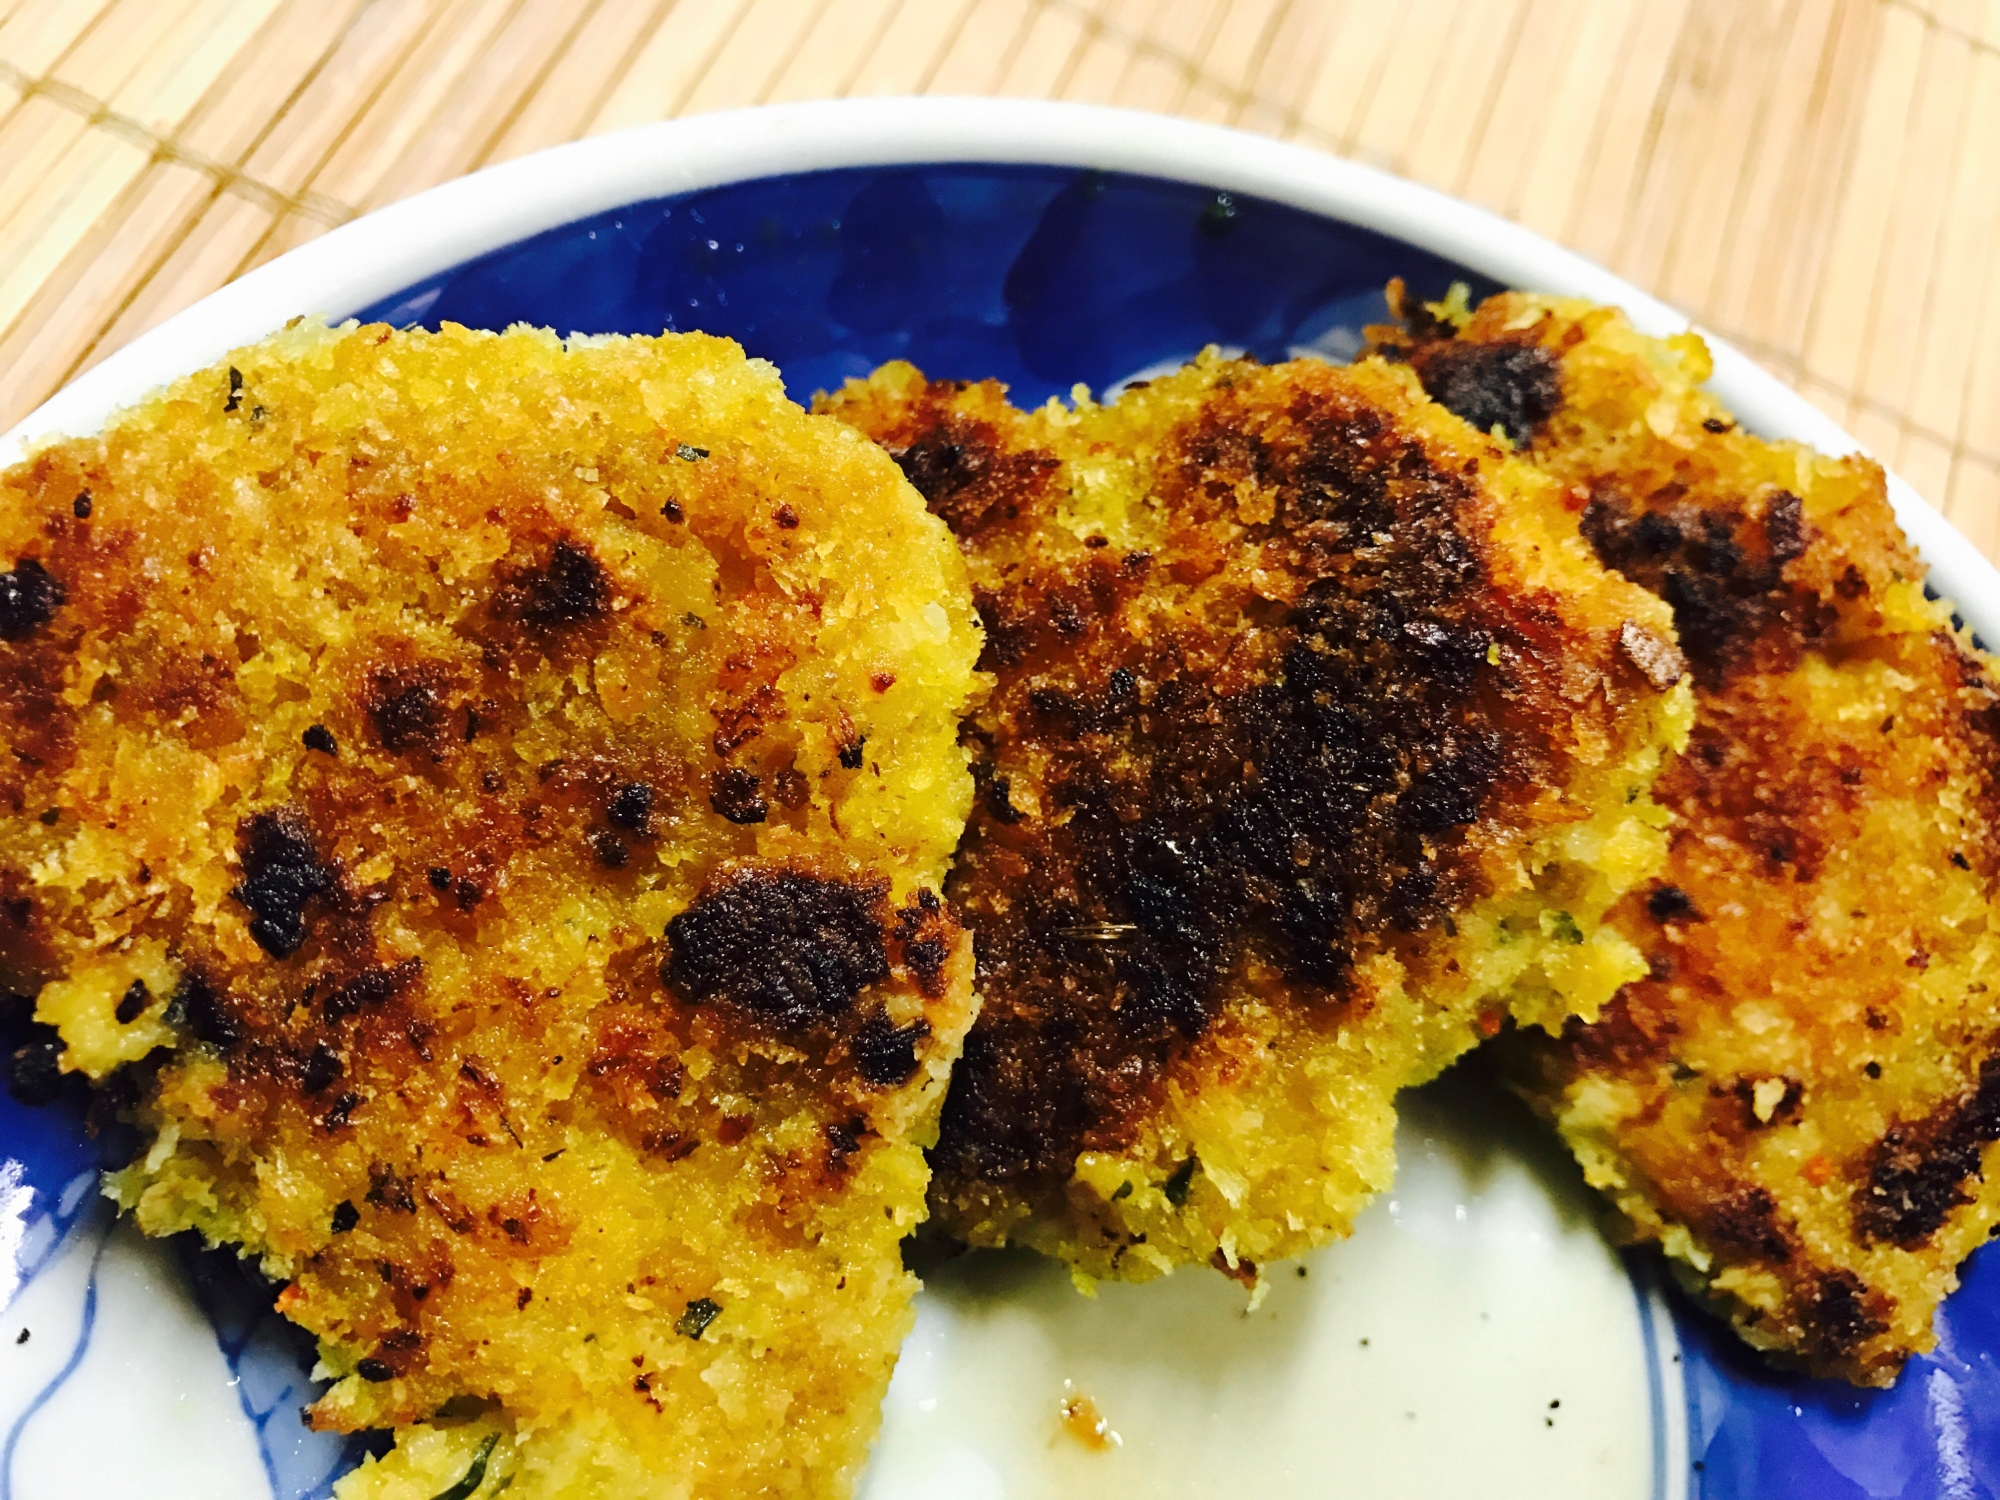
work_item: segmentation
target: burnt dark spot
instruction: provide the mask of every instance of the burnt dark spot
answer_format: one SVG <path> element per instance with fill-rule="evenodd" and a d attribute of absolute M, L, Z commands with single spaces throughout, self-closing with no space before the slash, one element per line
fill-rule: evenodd
<path fill-rule="evenodd" d="M 1515 445 L 1526 441 L 1562 404 L 1560 356 L 1553 350 L 1536 344 L 1463 342 L 1454 340 L 1422 343 L 1410 353 L 1410 362 L 1428 395 L 1483 433 L 1498 426 Z"/>
<path fill-rule="evenodd" d="M 421 958 L 411 957 L 395 964 L 365 971 L 335 987 L 322 1001 L 322 1016 L 327 1024 L 333 1025 L 364 1010 L 374 1009 L 400 994 L 420 977 L 423 966 Z"/>
<path fill-rule="evenodd" d="M 7 1082 L 9 1092 L 18 1102 L 31 1107 L 42 1107 L 54 1102 L 64 1091 L 67 1079 L 60 1065 L 65 1047 L 54 1029 L 37 1024 L 35 1038 L 15 1048 L 8 1059 Z"/>
<path fill-rule="evenodd" d="M 1863 1066 L 1863 1073 L 1872 1080 L 1877 1080 L 1881 1078 L 1883 1070 L 1879 1062 L 1871 1060 Z"/>
<path fill-rule="evenodd" d="M 1767 502 L 1763 523 L 1770 555 L 1778 563 L 1788 562 L 1802 555 L 1806 547 L 1806 535 L 1802 503 L 1796 495 L 1781 491 Z"/>
<path fill-rule="evenodd" d="M 341 1234 L 350 1232 L 359 1224 L 360 1214 L 358 1208 L 350 1201 L 344 1200 L 333 1210 L 330 1227 L 333 1234 Z"/>
<path fill-rule="evenodd" d="M 365 1381 L 372 1383 L 383 1383 L 395 1378 L 395 1371 L 388 1363 L 373 1355 L 361 1358 L 356 1365 L 356 1373 Z"/>
<path fill-rule="evenodd" d="M 655 796 L 654 787 L 644 782 L 629 782 L 618 787 L 608 803 L 606 817 L 613 825 L 643 836 L 648 832 Z"/>
<path fill-rule="evenodd" d="M 626 841 L 616 833 L 605 830 L 599 830 L 591 835 L 589 841 L 597 863 L 607 869 L 622 869 L 630 862 L 630 848 Z"/>
<path fill-rule="evenodd" d="M 899 1029 L 884 1012 L 876 1011 L 864 1019 L 853 1040 L 852 1049 L 858 1071 L 866 1082 L 878 1088 L 897 1087 L 908 1081 L 917 1069 L 916 1047 L 930 1035 L 929 1024 L 919 1019 Z"/>
<path fill-rule="evenodd" d="M 351 1122 L 353 1114 L 363 1101 L 361 1095 L 353 1091 L 346 1091 L 339 1095 L 321 1119 L 321 1127 L 330 1133 L 345 1129 Z"/>
<path fill-rule="evenodd" d="M 1990 1057 L 1981 1066 L 1978 1084 L 1967 1094 L 1920 1120 L 1897 1123 L 1885 1132 L 1874 1153 L 1868 1182 L 1857 1191 L 1854 1209 L 1857 1226 L 1866 1238 L 1914 1249 L 1928 1241 L 1956 1209 L 1972 1201 L 1966 1183 L 1980 1172 L 1984 1147 L 2000 1139 L 2000 1057 Z"/>
<path fill-rule="evenodd" d="M 1013 519 L 1046 486 L 1059 465 L 1054 455 L 1031 449 L 1008 451 L 995 428 L 977 420 L 949 412 L 938 415 L 934 426 L 904 446 L 889 451 L 931 511 L 945 521 L 954 534 L 964 539 L 977 535 L 988 523 Z"/>
<path fill-rule="evenodd" d="M 1703 429 L 1712 434 L 1721 434 L 1730 431 L 1734 426 L 1733 422 L 1721 417 L 1712 416 L 1705 419 L 1702 424 Z"/>
<path fill-rule="evenodd" d="M 344 1074 L 344 1065 L 338 1053 L 321 1041 L 315 1044 L 301 1071 L 301 1086 L 308 1095 L 321 1093 L 338 1081 Z"/>
<path fill-rule="evenodd" d="M 671 955 L 661 972 L 664 983 L 693 1002 L 728 1001 L 779 1030 L 796 1028 L 842 1013 L 865 988 L 888 977 L 889 967 L 880 912 L 884 889 L 790 871 L 743 870 L 722 879 L 667 925 Z"/>
<path fill-rule="evenodd" d="M 280 959 L 288 957 L 306 940 L 305 910 L 308 903 L 335 890 L 336 871 L 318 860 L 310 827 L 298 807 L 288 805 L 251 815 L 239 828 L 239 847 L 245 880 L 230 892 L 232 898 L 251 911 L 250 935 L 268 954 Z"/>
<path fill-rule="evenodd" d="M 238 410 L 241 404 L 241 393 L 244 387 L 244 378 L 237 367 L 230 366 L 227 373 L 228 385 L 228 392 L 223 408 L 225 413 L 232 413 Z"/>
<path fill-rule="evenodd" d="M 677 500 L 669 499 L 662 507 L 661 513 L 670 523 L 678 524 L 684 520 L 684 512 L 681 503 Z"/>
<path fill-rule="evenodd" d="M 1539 752 L 1511 701 L 1544 653 L 1492 599 L 1478 539 L 1458 521 L 1477 481 L 1437 466 L 1376 407 L 1330 394 L 1305 393 L 1269 426 L 1219 415 L 1186 433 L 1162 468 L 1162 501 L 1177 510 L 1234 512 L 1247 486 L 1272 495 L 1277 519 L 1232 541 L 1300 582 L 1288 607 L 1257 599 L 1257 644 L 1222 670 L 1229 644 L 1199 634 L 1136 645 L 1122 620 L 1123 569 L 1106 567 L 1103 603 L 1086 588 L 1074 644 L 1036 606 L 1037 576 L 981 602 L 982 618 L 1014 634 L 995 701 L 1037 755 L 986 772 L 950 895 L 974 931 L 983 1010 L 955 1072 L 934 1157 L 941 1182 L 1009 1182 L 1057 1196 L 1079 1150 L 1120 1149 L 1158 1099 L 1166 1068 L 1211 1024 L 1228 994 L 1226 979 L 1248 955 L 1272 968 L 1324 1024 L 1336 1024 L 1357 963 L 1399 934 L 1426 934 L 1479 892 L 1479 876 L 1461 856 L 1466 832 L 1518 786 L 1533 784 Z"/>
<path fill-rule="evenodd" d="M 1868 1293 L 1855 1273 L 1840 1269 L 1820 1277 L 1811 1301 L 1813 1331 L 1820 1346 L 1831 1354 L 1851 1354 L 1865 1341 L 1885 1331 L 1888 1324 L 1879 1294 Z"/>
<path fill-rule="evenodd" d="M 794 509 L 788 504 L 781 504 L 773 516 L 777 524 L 781 529 L 796 529 L 800 524 L 800 519 Z"/>
<path fill-rule="evenodd" d="M 1753 1257 L 1777 1263 L 1788 1262 L 1792 1253 L 1791 1242 L 1778 1222 L 1776 1201 L 1768 1191 L 1760 1187 L 1747 1187 L 1728 1192 L 1707 1209 L 1702 1225 L 1708 1238 L 1731 1255 Z"/>
<path fill-rule="evenodd" d="M 78 519 L 89 519 L 93 512 L 93 498 L 87 490 L 79 493 L 75 498 L 72 507 L 73 515 Z"/>
<path fill-rule="evenodd" d="M 0 573 L 0 639 L 18 641 L 26 638 L 51 620 L 66 601 L 66 593 L 62 584 L 35 559 L 22 559 L 12 570 Z"/>
<path fill-rule="evenodd" d="M 769 808 L 760 794 L 761 780 L 756 774 L 739 767 L 727 767 L 714 773 L 710 779 L 710 805 L 717 814 L 734 824 L 743 825 L 765 822 Z"/>
<path fill-rule="evenodd" d="M 810 798 L 810 784 L 806 776 L 794 767 L 785 767 L 777 771 L 773 778 L 772 798 L 782 807 L 794 811 L 804 806 Z"/>
<path fill-rule="evenodd" d="M 337 755 L 337 741 L 329 729 L 323 724 L 314 724 L 304 731 L 302 740 L 306 749 L 331 756 Z"/>
<path fill-rule="evenodd" d="M 840 745 L 837 753 L 839 763 L 843 769 L 858 770 L 863 763 L 865 744 L 865 737 L 857 737 Z"/>
<path fill-rule="evenodd" d="M 449 891 L 453 879 L 450 869 L 440 866 L 434 866 L 427 871 L 427 880 L 432 889 L 441 892 Z"/>
<path fill-rule="evenodd" d="M 856 1117 L 850 1120 L 826 1124 L 823 1131 L 828 1147 L 827 1169 L 837 1175 L 846 1172 L 849 1158 L 860 1150 L 861 1141 L 869 1134 L 865 1117 Z"/>
<path fill-rule="evenodd" d="M 591 620 L 607 612 L 611 601 L 611 579 L 597 559 L 584 547 L 567 539 L 555 543 L 547 562 L 524 573 L 515 584 L 520 593 L 520 614 L 529 624 L 544 629 L 554 629 Z"/>
<path fill-rule="evenodd" d="M 1693 901 L 1686 891 L 1676 886 L 1663 884 L 1654 888 L 1649 894 L 1646 901 L 1647 911 L 1654 921 L 1662 924 L 1693 919 L 1696 915 Z"/>
<path fill-rule="evenodd" d="M 164 1017 L 168 1024 L 185 1030 L 197 1040 L 228 1052 L 242 1040 L 243 1025 L 227 995 L 199 971 L 190 970 L 182 977 L 169 1001 Z"/>
<path fill-rule="evenodd" d="M 372 1205 L 390 1212 L 410 1214 L 415 1212 L 416 1202 L 412 1184 L 408 1178 L 399 1174 L 387 1164 L 376 1162 L 369 1166 L 370 1185 L 364 1199 Z"/>
<path fill-rule="evenodd" d="M 141 1016 L 151 1001 L 151 994 L 143 980 L 134 979 L 123 994 L 114 1011 L 115 1020 L 122 1025 L 129 1025 Z"/>
<path fill-rule="evenodd" d="M 421 666 L 380 672 L 372 678 L 364 706 L 381 747 L 395 754 L 438 748 L 447 719 L 443 673 L 435 667 Z"/>
<path fill-rule="evenodd" d="M 1778 665 L 1789 666 L 1789 655 L 1817 640 L 1831 624 L 1817 597 L 1784 581 L 1784 565 L 1804 551 L 1808 536 L 1798 500 L 1782 491 L 1769 499 L 1760 518 L 1753 518 L 1746 507 L 1731 510 L 1701 507 L 1671 494 L 1651 504 L 1601 490 L 1585 509 L 1580 527 L 1603 563 L 1662 598 L 1672 607 L 1680 645 L 1702 687 L 1713 689 L 1762 647 L 1782 653 Z"/>

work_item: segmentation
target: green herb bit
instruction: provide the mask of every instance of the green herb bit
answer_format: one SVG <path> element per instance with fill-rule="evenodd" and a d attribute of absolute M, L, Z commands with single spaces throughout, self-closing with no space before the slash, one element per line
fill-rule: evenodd
<path fill-rule="evenodd" d="M 1173 1206 L 1178 1207 L 1185 1205 L 1189 1195 L 1192 1179 L 1198 1163 L 1195 1156 L 1189 1155 L 1176 1169 L 1163 1185 L 1163 1194 Z"/>
<path fill-rule="evenodd" d="M 1559 910 L 1550 913 L 1547 919 L 1548 935 L 1554 940 L 1571 945 L 1581 945 L 1585 939 L 1573 916 L 1566 911 Z"/>
<path fill-rule="evenodd" d="M 432 1500 L 471 1500 L 484 1482 L 490 1457 L 499 1440 L 499 1433 L 491 1433 L 483 1440 L 465 1474 L 458 1482 L 436 1495 Z"/>
<path fill-rule="evenodd" d="M 1113 1202 L 1120 1201 L 1130 1196 L 1134 1190 L 1134 1185 L 1129 1179 L 1120 1183 L 1110 1197 Z"/>
<path fill-rule="evenodd" d="M 240 408 L 244 379 L 239 369 L 232 365 L 228 369 L 228 379 L 229 391 L 223 410 L 227 413 L 235 412 Z"/>
<path fill-rule="evenodd" d="M 704 1297 L 687 1302 L 685 1313 L 675 1322 L 674 1328 L 677 1334 L 699 1341 L 705 1331 L 721 1313 L 722 1307 L 711 1299 Z"/>

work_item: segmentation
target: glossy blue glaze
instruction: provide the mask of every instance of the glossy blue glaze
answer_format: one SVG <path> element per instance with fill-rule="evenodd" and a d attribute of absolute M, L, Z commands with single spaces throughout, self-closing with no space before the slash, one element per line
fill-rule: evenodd
<path fill-rule="evenodd" d="M 1372 233 L 1277 205 L 1136 177 L 1034 167 L 938 166 L 835 171 L 765 179 L 627 207 L 548 232 L 445 273 L 356 313 L 393 322 L 501 327 L 518 320 L 583 333 L 700 329 L 736 337 L 753 354 L 776 361 L 801 400 L 892 358 L 909 358 L 935 377 L 1003 379 L 1023 405 L 1066 393 L 1078 381 L 1098 389 L 1214 342 L 1277 360 L 1296 348 L 1350 354 L 1361 325 L 1383 316 L 1382 283 L 1395 274 L 1429 297 L 1457 278 L 1491 291 L 1479 277 Z M 2000 1500 L 2000 1262 L 1991 1251 L 1971 1264 L 1965 1288 L 1946 1306 L 1937 1354 L 1914 1362 L 1893 1391 L 1865 1393 L 1773 1373 L 1689 1303 L 1674 1303 L 1687 1367 L 1692 1496 L 1717 1500 Z M 278 1500 L 325 1495 L 328 1477 L 356 1455 L 346 1444 L 304 1436 L 290 1414 L 309 1396 L 310 1346 L 269 1310 L 269 1289 L 227 1258 L 185 1251 L 189 1273 L 235 1371 Z M 33 1113 L 0 1096 L 0 1153 L 19 1162 L 52 1231 L 83 1210 L 82 1194 L 62 1195 L 101 1159 L 74 1101 Z"/>

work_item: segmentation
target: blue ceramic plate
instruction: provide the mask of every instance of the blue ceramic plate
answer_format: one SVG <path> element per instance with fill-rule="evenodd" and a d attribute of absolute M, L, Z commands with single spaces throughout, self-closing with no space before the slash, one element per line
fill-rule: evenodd
<path fill-rule="evenodd" d="M 254 274 L 101 367 L 12 435 L 87 429 L 118 403 L 300 312 L 498 328 L 519 320 L 582 333 L 706 329 L 777 363 L 798 400 L 899 357 L 935 376 L 1003 379 L 1021 404 L 1114 385 L 1218 343 L 1271 361 L 1302 352 L 1347 358 L 1396 274 L 1429 296 L 1462 279 L 1478 294 L 1510 282 L 1622 301 L 1655 332 L 1677 326 L 1672 314 L 1585 264 L 1479 212 L 1337 162 L 1225 132 L 1112 112 L 957 101 L 884 101 L 719 117 L 561 149 L 400 204 Z M 2000 1260 L 1977 1256 L 1940 1322 L 1938 1352 L 1913 1361 L 1894 1390 L 1868 1393 L 1771 1373 L 1700 1312 L 1661 1290 L 1652 1257 L 1617 1258 L 1592 1229 L 1593 1206 L 1566 1159 L 1476 1071 L 1420 1092 L 1405 1114 L 1400 1185 L 1348 1242 L 1310 1258 L 1252 1313 L 1223 1279 L 1190 1274 L 1085 1301 L 1031 1257 L 969 1256 L 933 1276 L 890 1400 L 867 1500 L 1067 1494 L 1450 1495 L 1729 1500 L 1965 1499 L 2000 1495 Z M 313 1394 L 310 1345 L 269 1311 L 270 1290 L 230 1257 L 115 1229 L 95 1191 L 95 1169 L 124 1143 L 86 1135 L 80 1098 L 34 1111 L 0 1098 L 0 1500 L 96 1495 L 322 1496 L 366 1444 L 307 1433 L 296 1412 Z M 1992 636 L 2000 579 L 1922 503 L 1899 488 L 1899 510 L 1945 587 Z M 1852 442 L 1726 350 L 1717 386 L 1752 427 L 1844 451 Z M 1076 1385 L 1089 1390 L 1123 1440 L 1107 1455 L 1056 1442 L 1055 1406 Z"/>

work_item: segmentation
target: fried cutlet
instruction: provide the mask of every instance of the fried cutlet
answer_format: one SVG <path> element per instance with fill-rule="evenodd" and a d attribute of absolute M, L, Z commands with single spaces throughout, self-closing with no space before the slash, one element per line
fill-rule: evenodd
<path fill-rule="evenodd" d="M 1346 1233 L 1358 1209 L 1391 1182 L 1395 1094 L 1433 1075 L 1512 1015 L 1553 1025 L 1597 1008 L 1645 965 L 1636 948 L 1599 925 L 1603 910 L 1658 867 L 1664 840 L 1647 788 L 1686 717 L 1668 610 L 1655 598 L 1596 565 L 1553 487 L 1424 395 L 1407 370 L 1376 362 L 1346 372 L 1311 361 L 1266 368 L 1211 356 L 1109 403 L 1016 411 L 996 384 L 931 383 L 909 365 L 890 365 L 823 404 L 885 445 L 966 549 L 997 689 L 966 726 L 980 792 L 946 894 L 974 932 L 983 1009 L 952 1082 L 934 1160 L 933 1212 L 946 1231 L 976 1245 L 1024 1243 L 1067 1260 L 1081 1278 L 1145 1279 L 1196 1261 L 1253 1280 L 1256 1266 Z"/>
<path fill-rule="evenodd" d="M 146 1229 L 239 1246 L 282 1284 L 279 1309 L 316 1335 L 333 1383 L 309 1413 L 322 1429 L 395 1428 L 396 1449 L 342 1481 L 340 1496 L 846 1496 L 863 1462 L 914 1293 L 898 1244 L 924 1214 L 925 1146 L 972 1008 L 970 944 L 936 893 L 973 790 L 955 724 L 974 687 L 977 627 L 961 556 L 889 459 L 845 427 L 789 404 L 774 369 L 706 336 L 621 339 L 302 325 L 170 387 L 88 439 L 54 443 L 0 478 L 0 757 L 4 983 L 36 998 L 65 1067 L 99 1080 L 143 1138 L 108 1190 Z"/>
<path fill-rule="evenodd" d="M 1931 1347 L 1933 1311 L 1956 1283 L 1956 1265 L 2000 1224 L 2000 1186 L 1985 1168 L 2000 1131 L 2000 739 L 1993 663 L 1925 592 L 1923 565 L 1896 524 L 1877 465 L 1750 436 L 1701 387 L 1711 367 L 1699 337 L 1643 338 L 1618 312 L 1559 299 L 1506 295 L 1483 304 L 1451 341 L 1451 309 L 1424 312 L 1408 357 L 1430 385 L 1478 389 L 1481 371 L 1540 363 L 1559 388 L 1532 435 L 1533 460 L 1567 489 L 1600 558 L 1671 603 L 1696 687 L 1691 747 L 1656 786 L 1674 821 L 1668 867 L 1610 917 L 1650 963 L 1593 1024 L 1573 1023 L 1558 1042 L 1524 1033 L 1513 1052 L 1530 1098 L 1555 1122 L 1634 1240 L 1659 1240 L 1687 1279 L 1713 1296 L 1748 1342 L 1861 1384 L 1888 1384 L 1910 1353 Z"/>

